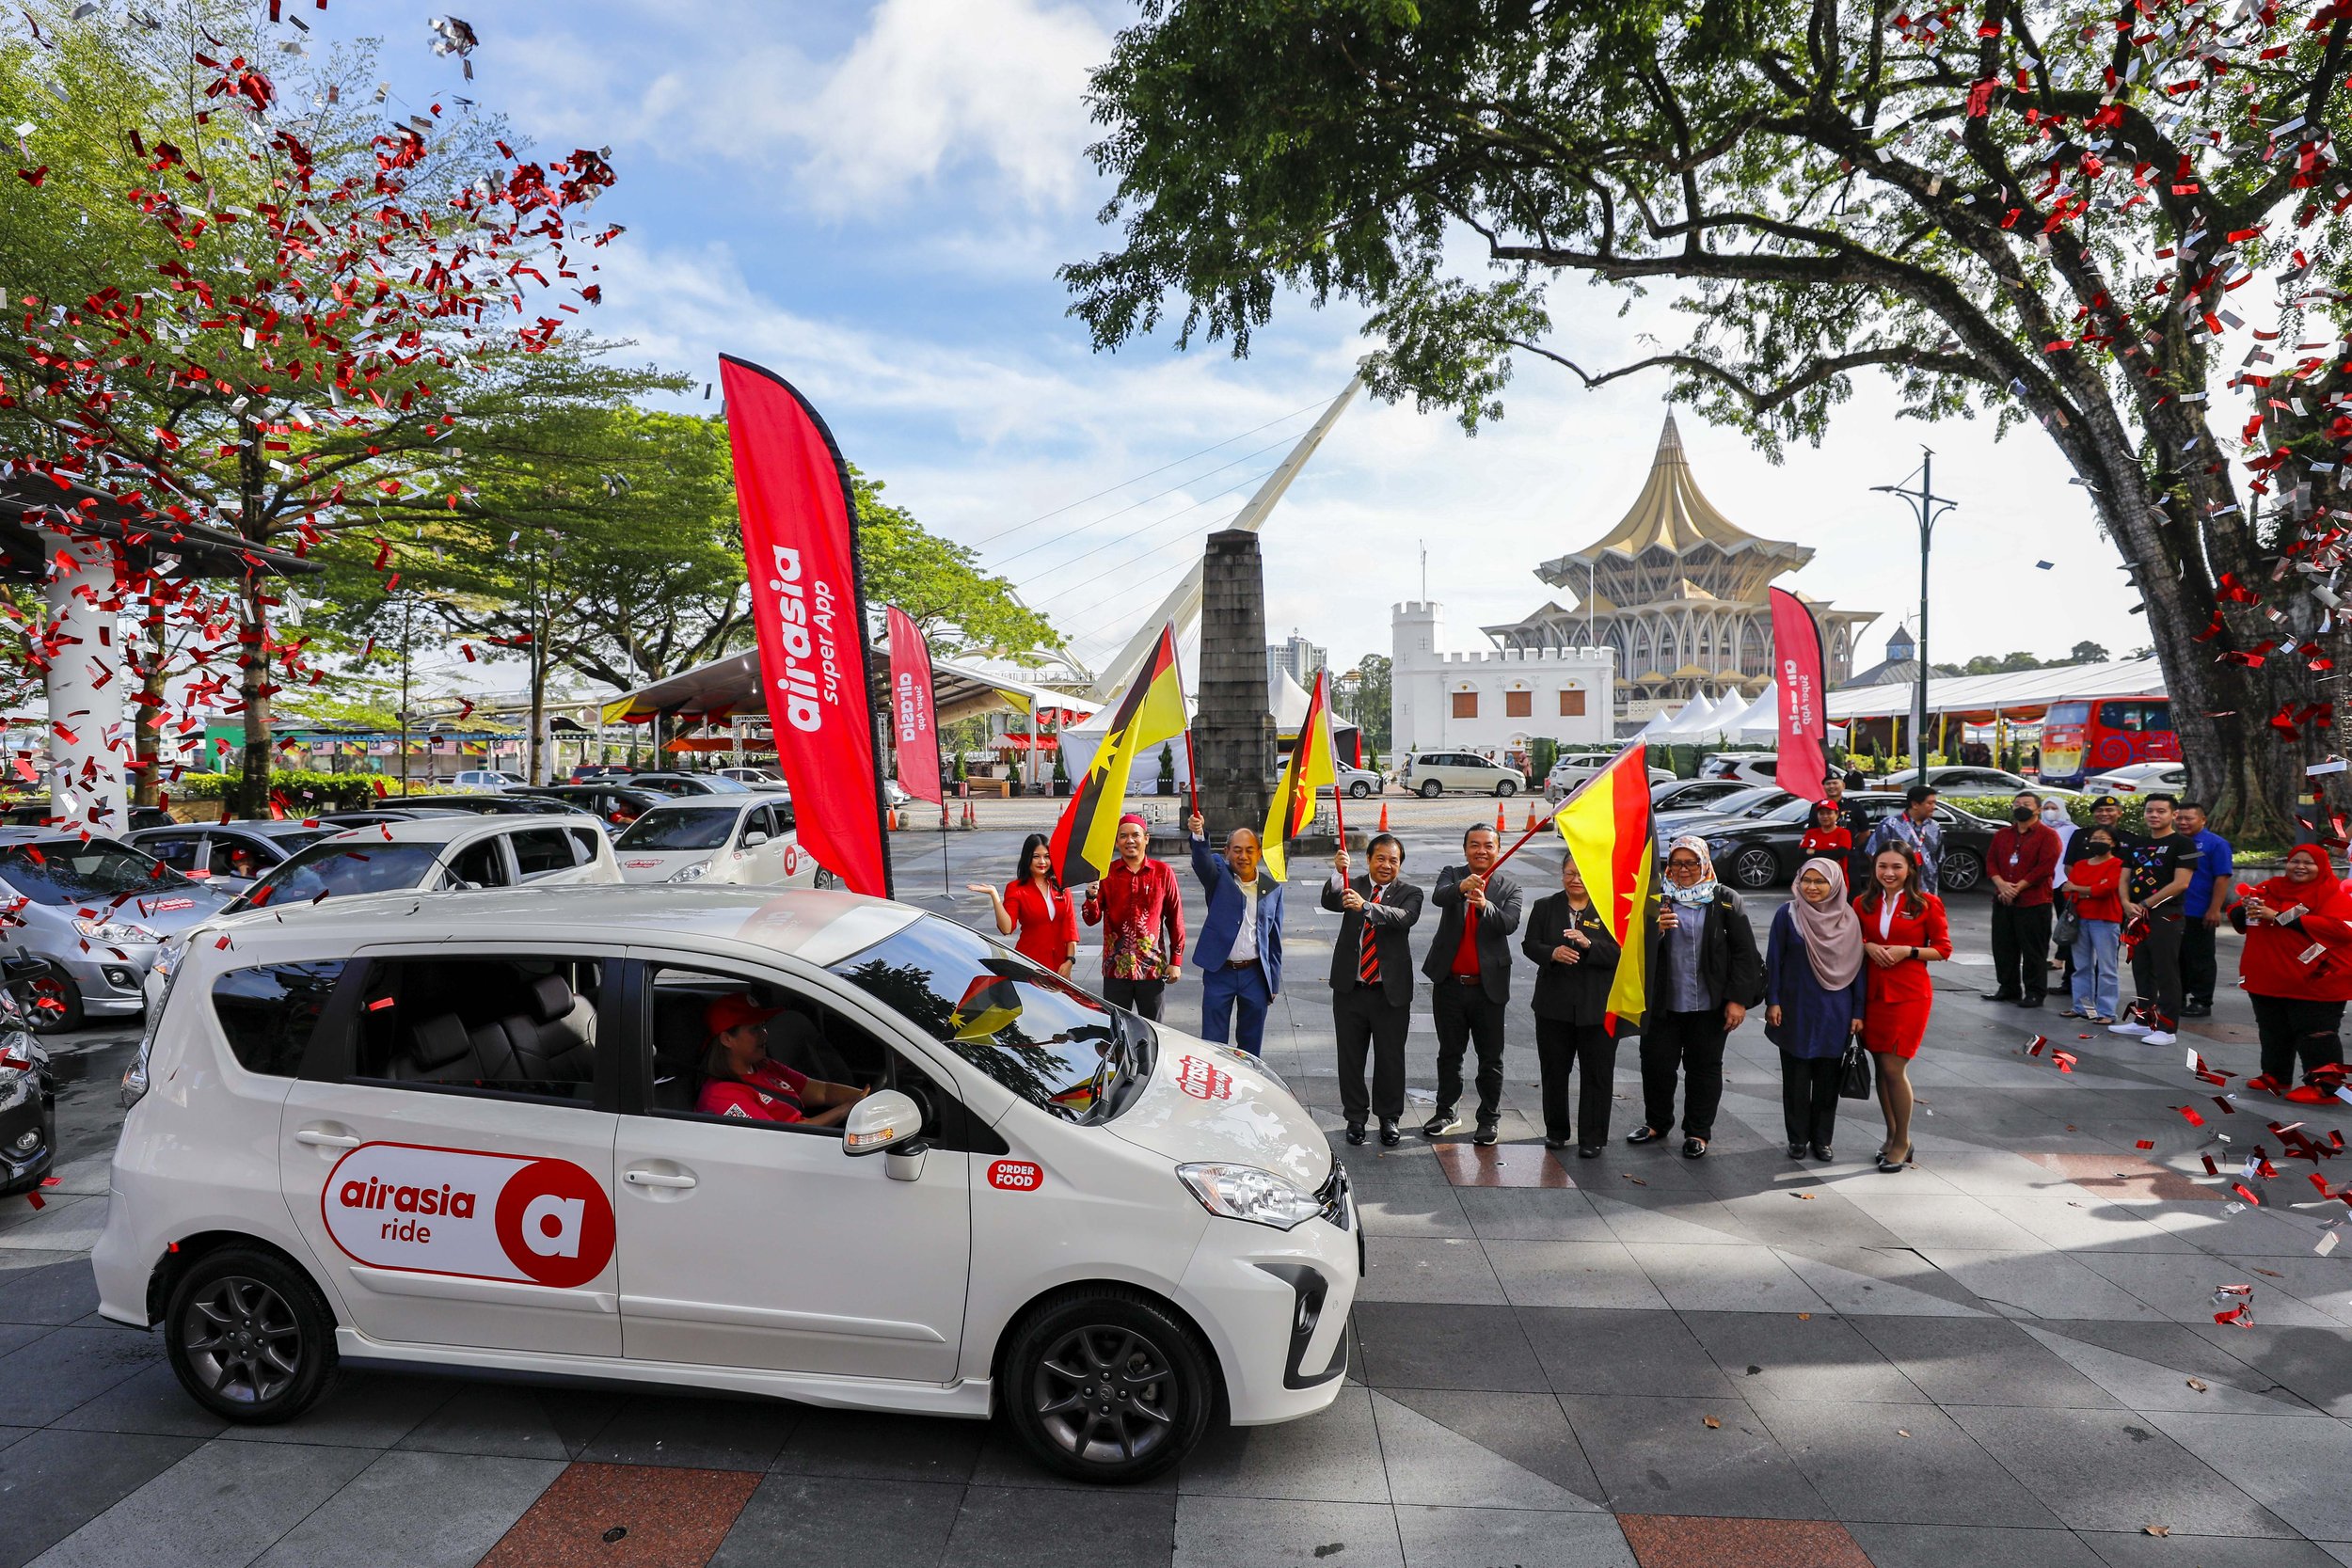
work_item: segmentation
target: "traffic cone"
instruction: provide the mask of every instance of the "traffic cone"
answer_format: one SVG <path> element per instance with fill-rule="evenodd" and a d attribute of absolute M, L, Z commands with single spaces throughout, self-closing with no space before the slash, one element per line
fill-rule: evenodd
<path fill-rule="evenodd" d="M 898 809 L 894 806 L 888 809 L 888 831 L 895 832 L 900 830 L 900 820 Z"/>
<path fill-rule="evenodd" d="M 1534 832 L 1539 824 L 1539 813 L 1531 800 L 1528 810 L 1527 818 L 1523 828 L 1523 832 Z"/>
<path fill-rule="evenodd" d="M 1389 816 L 1389 807 L 1385 799 L 1381 804 L 1378 832 L 1384 834 L 1390 831 Z"/>
<path fill-rule="evenodd" d="M 1499 802 L 1497 808 L 1495 831 L 1499 838 L 1505 832 L 1504 814 L 1504 807 Z"/>

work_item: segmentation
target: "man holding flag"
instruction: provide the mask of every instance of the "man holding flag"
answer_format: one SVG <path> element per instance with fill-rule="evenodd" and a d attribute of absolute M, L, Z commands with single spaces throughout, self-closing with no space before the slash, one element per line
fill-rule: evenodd
<path fill-rule="evenodd" d="M 1236 1039 L 1240 1050 L 1259 1056 L 1267 1011 L 1280 986 L 1283 884 L 1262 861 L 1260 837 L 1248 828 L 1235 828 L 1229 834 L 1222 856 L 1211 850 L 1204 835 L 1205 821 L 1197 812 L 1189 817 L 1191 864 L 1207 895 L 1207 912 L 1194 954 L 1202 981 L 1201 1037 L 1220 1044 Z"/>

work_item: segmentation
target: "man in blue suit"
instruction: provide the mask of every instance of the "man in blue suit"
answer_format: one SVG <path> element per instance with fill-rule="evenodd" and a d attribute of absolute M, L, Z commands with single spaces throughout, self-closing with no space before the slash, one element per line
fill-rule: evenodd
<path fill-rule="evenodd" d="M 1233 1037 L 1233 1012 L 1238 1009 L 1238 1047 L 1254 1056 L 1260 1053 L 1267 1008 L 1280 985 L 1282 886 L 1263 872 L 1259 836 L 1244 827 L 1232 831 L 1222 856 L 1208 848 L 1202 817 L 1196 813 L 1189 819 L 1192 865 L 1207 895 L 1207 918 L 1193 953 L 1203 982 L 1202 1038 L 1222 1043 Z"/>

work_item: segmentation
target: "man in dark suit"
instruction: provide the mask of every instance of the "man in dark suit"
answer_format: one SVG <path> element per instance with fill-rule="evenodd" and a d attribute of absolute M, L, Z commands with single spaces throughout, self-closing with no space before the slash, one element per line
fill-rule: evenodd
<path fill-rule="evenodd" d="M 1204 820 L 1197 812 L 1189 819 L 1191 862 L 1207 897 L 1206 918 L 1193 954 L 1203 981 L 1201 1037 L 1222 1044 L 1237 1034 L 1239 1050 L 1259 1056 L 1270 999 L 1280 991 L 1283 887 L 1264 870 L 1258 835 L 1245 827 L 1232 830 L 1222 856 L 1211 851 L 1203 835 Z"/>
<path fill-rule="evenodd" d="M 1422 912 L 1422 894 L 1400 879 L 1404 847 L 1385 832 L 1372 839 L 1366 850 L 1370 875 L 1351 879 L 1351 858 L 1343 847 L 1321 896 L 1323 908 L 1344 914 L 1329 969 L 1341 1092 L 1349 1145 L 1364 1143 L 1367 1113 L 1377 1115 L 1382 1146 L 1397 1146 L 1405 1095 L 1405 1052 L 1413 991 L 1408 933 Z M 1369 1045 L 1373 1064 L 1371 1094 L 1365 1087 L 1365 1060 Z"/>
<path fill-rule="evenodd" d="M 1510 939 L 1521 921 L 1521 890 L 1509 877 L 1489 875 L 1501 856 L 1500 837 L 1491 827 L 1474 826 L 1464 836 L 1464 865 L 1444 868 L 1430 899 L 1440 913 L 1437 931 L 1423 962 L 1423 972 L 1434 985 L 1433 1015 L 1439 1049 L 1437 1111 L 1422 1130 L 1431 1139 L 1460 1130 L 1455 1111 L 1462 1087 L 1461 1069 L 1467 1046 L 1476 1040 L 1479 1106 L 1474 1142 L 1486 1147 L 1498 1141 L 1505 1018 L 1513 944 Z"/>

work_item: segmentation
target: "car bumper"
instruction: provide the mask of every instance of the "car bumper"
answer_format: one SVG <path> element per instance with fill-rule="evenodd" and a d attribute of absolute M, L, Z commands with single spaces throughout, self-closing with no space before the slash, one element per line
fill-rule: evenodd
<path fill-rule="evenodd" d="M 54 1163 L 55 1144 L 54 1112 L 37 1087 L 23 1103 L 0 1114 L 0 1196 L 10 1196 L 36 1190 Z M 35 1139 L 28 1148 L 22 1143 L 28 1133 Z"/>
<path fill-rule="evenodd" d="M 145 1008 L 144 984 L 161 945 L 143 945 L 119 949 L 126 956 L 118 959 L 109 952 L 102 954 L 40 955 L 56 964 L 71 978 L 81 997 L 86 1014 L 91 1017 L 134 1017 Z"/>
<path fill-rule="evenodd" d="M 1237 1221 L 1220 1220 L 1210 1223 L 1184 1275 L 1181 1293 L 1211 1338 L 1225 1376 L 1231 1422 L 1237 1426 L 1275 1423 L 1309 1416 L 1330 1406 L 1343 1387 L 1348 1361 L 1348 1320 L 1360 1281 L 1362 1231 L 1351 1194 L 1343 1193 L 1342 1222 L 1314 1218 L 1288 1232 Z"/>

